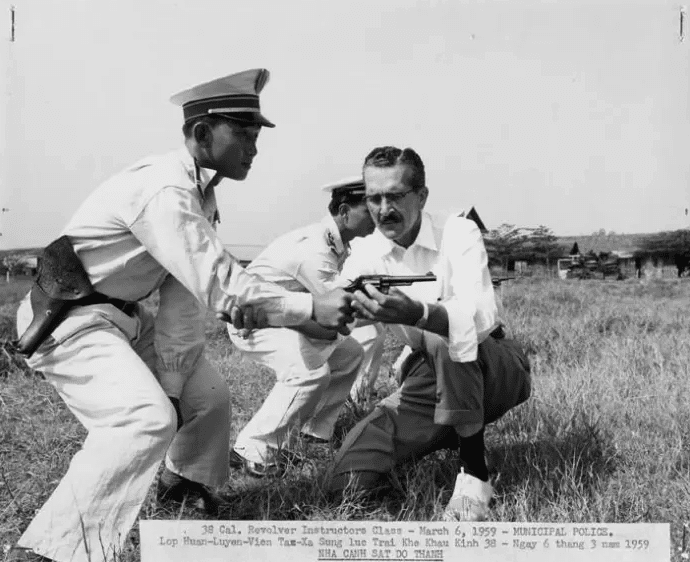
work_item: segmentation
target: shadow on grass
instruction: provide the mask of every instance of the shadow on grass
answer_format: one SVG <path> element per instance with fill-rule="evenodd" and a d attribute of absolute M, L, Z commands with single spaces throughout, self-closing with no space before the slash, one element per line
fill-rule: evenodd
<path fill-rule="evenodd" d="M 541 504 L 562 504 L 577 498 L 585 501 L 600 492 L 602 482 L 616 471 L 619 459 L 612 434 L 584 414 L 580 414 L 565 425 L 556 415 L 546 416 L 542 413 L 542 417 L 532 438 L 524 432 L 504 432 L 514 437 L 499 437 L 499 443 L 489 444 L 491 460 L 497 472 L 495 486 L 498 495 L 522 494 L 536 513 Z"/>
<path fill-rule="evenodd" d="M 403 506 L 405 498 L 395 494 L 387 494 L 378 498 L 347 495 L 343 498 L 335 498 L 326 492 L 323 475 L 325 468 L 319 474 L 314 476 L 294 473 L 285 479 L 259 480 L 247 477 L 241 480 L 234 480 L 227 498 L 228 504 L 219 515 L 219 519 L 244 520 L 313 520 L 394 519 Z"/>
<path fill-rule="evenodd" d="M 314 481 L 307 477 L 292 477 L 283 481 L 275 480 L 255 480 L 247 477 L 241 488 L 235 487 L 228 498 L 229 502 L 228 507 L 220 514 L 230 519 L 243 520 L 263 520 L 267 519 L 290 520 L 305 519 L 318 503 L 325 502 L 325 498 L 320 498 L 321 494 L 315 487 Z"/>

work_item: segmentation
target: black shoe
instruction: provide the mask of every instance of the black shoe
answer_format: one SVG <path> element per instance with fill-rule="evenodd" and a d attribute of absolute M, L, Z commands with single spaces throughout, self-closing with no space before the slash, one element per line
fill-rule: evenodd
<path fill-rule="evenodd" d="M 385 474 L 372 471 L 353 471 L 348 473 L 343 473 L 332 476 L 327 486 L 328 493 L 331 499 L 339 503 L 345 498 L 356 499 L 362 503 L 375 502 L 379 502 L 386 497 L 391 495 L 396 492 L 396 488 L 391 484 L 391 478 L 389 474 Z"/>
<path fill-rule="evenodd" d="M 9 551 L 5 560 L 7 562 L 54 562 L 53 560 L 35 553 L 33 550 L 17 546 L 13 546 Z"/>
<path fill-rule="evenodd" d="M 236 470 L 242 470 L 247 474 L 256 478 L 264 478 L 268 477 L 279 478 L 283 476 L 289 466 L 298 464 L 302 461 L 302 457 L 295 452 L 284 449 L 277 451 L 272 455 L 275 461 L 267 463 L 260 463 L 251 461 L 243 457 L 235 449 L 231 449 L 230 455 L 229 466 Z"/>
<path fill-rule="evenodd" d="M 208 487 L 199 483 L 189 480 L 165 468 L 158 482 L 157 496 L 158 502 L 166 502 L 181 503 L 186 500 L 189 503 L 211 515 L 217 515 L 221 509 L 228 507 L 228 500 Z"/>

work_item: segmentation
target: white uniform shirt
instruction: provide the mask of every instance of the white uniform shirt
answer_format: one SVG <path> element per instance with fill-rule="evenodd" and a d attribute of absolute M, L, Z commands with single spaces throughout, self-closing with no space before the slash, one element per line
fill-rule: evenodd
<path fill-rule="evenodd" d="M 407 287 L 397 287 L 412 298 L 424 302 L 442 304 L 448 312 L 449 328 L 449 352 L 452 359 L 459 362 L 476 361 L 478 345 L 499 325 L 498 313 L 488 265 L 488 259 L 480 231 L 473 221 L 455 215 L 442 220 L 423 211 L 420 230 L 415 242 L 406 249 L 389 240 L 377 230 L 370 236 L 353 241 L 351 256 L 343 266 L 342 279 L 352 280 L 362 274 L 422 275 L 432 272 L 437 276 L 437 282 L 420 282 Z M 391 330 L 403 341 L 414 348 L 420 348 L 422 340 L 422 329 L 403 325 L 391 325 Z"/>
<path fill-rule="evenodd" d="M 342 268 L 343 263 L 349 254 L 349 247 L 343 243 L 339 230 L 332 216 L 328 215 L 321 221 L 289 232 L 276 239 L 257 256 L 247 267 L 247 271 L 258 275 L 291 291 L 308 292 L 319 294 L 332 289 L 334 282 Z"/>
<path fill-rule="evenodd" d="M 343 264 L 349 253 L 349 246 L 343 243 L 339 230 L 333 218 L 328 214 L 322 221 L 289 232 L 276 239 L 257 256 L 247 267 L 247 271 L 258 275 L 291 291 L 304 292 L 308 291 L 317 294 L 323 293 L 335 287 Z M 245 338 L 240 337 L 230 324 L 228 328 L 231 340 L 238 350 L 252 353 L 254 358 L 265 354 L 267 358 L 272 358 L 276 346 L 285 347 L 293 347 L 300 354 L 299 362 L 308 369 L 319 369 L 328 359 L 334 350 L 345 338 L 339 333 L 334 340 L 312 338 L 292 330 L 281 330 L 271 329 L 259 330 Z M 290 368 L 286 365 L 281 367 Z"/>
<path fill-rule="evenodd" d="M 252 304 L 265 310 L 272 325 L 296 325 L 311 318 L 312 306 L 311 294 L 289 293 L 246 272 L 226 250 L 215 232 L 217 213 L 211 170 L 200 169 L 200 190 L 195 183 L 194 162 L 186 148 L 165 155 L 146 158 L 101 184 L 82 204 L 63 231 L 69 238 L 96 290 L 109 296 L 130 301 L 139 301 L 159 288 L 160 302 L 156 323 L 156 345 L 159 355 L 159 378 L 168 395 L 179 396 L 186 377 L 191 373 L 195 362 L 203 350 L 206 308 L 216 311 L 229 311 L 232 306 Z"/>

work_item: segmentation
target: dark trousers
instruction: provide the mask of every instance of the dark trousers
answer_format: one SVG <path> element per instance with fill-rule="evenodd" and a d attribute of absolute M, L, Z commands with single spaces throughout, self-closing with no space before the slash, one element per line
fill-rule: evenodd
<path fill-rule="evenodd" d="M 479 345 L 477 361 L 460 364 L 449 359 L 445 339 L 429 334 L 423 350 L 415 351 L 403 364 L 403 380 L 399 389 L 379 403 L 374 410 L 350 431 L 334 460 L 332 488 L 336 490 L 347 484 L 345 477 L 348 473 L 362 471 L 386 473 L 407 460 L 419 458 L 441 448 L 457 448 L 459 436 L 469 436 L 500 417 L 512 408 L 527 400 L 531 392 L 530 369 L 528 361 L 518 344 L 512 340 L 488 338 Z"/>

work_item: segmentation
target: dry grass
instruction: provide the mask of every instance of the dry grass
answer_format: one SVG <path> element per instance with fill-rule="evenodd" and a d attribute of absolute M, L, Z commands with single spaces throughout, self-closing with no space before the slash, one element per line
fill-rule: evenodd
<path fill-rule="evenodd" d="M 686 279 L 648 282 L 521 280 L 505 287 L 504 300 L 512 333 L 528 350 L 533 368 L 533 398 L 487 430 L 487 443 L 498 497 L 491 516 L 499 521 L 532 521 L 671 522 L 675 561 L 690 512 L 690 366 L 690 282 Z M 48 384 L 22 367 L 11 354 L 2 352 L 0 364 L 0 546 L 13 543 L 60 478 L 85 434 Z M 350 496 L 340 505 L 330 502 L 319 483 L 335 450 L 296 442 L 295 447 L 309 458 L 305 463 L 290 470 L 283 480 L 262 481 L 235 475 L 228 484 L 233 497 L 228 519 L 397 520 L 437 519 L 450 494 L 455 471 L 455 454 L 440 451 L 415 465 L 401 467 L 396 476 L 405 495 L 394 495 L 373 506 Z M 232 392 L 234 429 L 245 424 L 273 384 L 273 374 L 235 355 L 221 325 L 209 319 L 209 355 L 227 379 Z M 27 288 L 1 287 L 0 334 L 9 338 L 17 299 Z M 205 517 L 188 505 L 173 513 L 156 504 L 153 489 L 140 515 L 146 519 Z M 367 408 L 345 409 L 338 424 L 341 436 Z M 135 529 L 119 559 L 123 562 L 138 560 L 138 537 Z M 395 382 L 382 376 L 380 394 L 389 392 Z M 389 341 L 387 366 L 398 345 Z"/>

